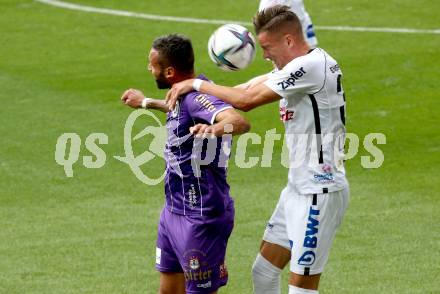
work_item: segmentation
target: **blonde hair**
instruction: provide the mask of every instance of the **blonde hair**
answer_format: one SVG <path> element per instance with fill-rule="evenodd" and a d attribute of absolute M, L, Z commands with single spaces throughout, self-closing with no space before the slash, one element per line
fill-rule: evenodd
<path fill-rule="evenodd" d="M 282 5 L 277 5 L 272 7 L 267 8 L 259 12 L 254 16 L 253 21 L 254 28 L 257 35 L 263 32 L 278 32 L 282 30 L 287 29 L 291 33 L 302 36 L 302 29 L 300 21 L 296 14 L 292 12 L 288 6 Z"/>

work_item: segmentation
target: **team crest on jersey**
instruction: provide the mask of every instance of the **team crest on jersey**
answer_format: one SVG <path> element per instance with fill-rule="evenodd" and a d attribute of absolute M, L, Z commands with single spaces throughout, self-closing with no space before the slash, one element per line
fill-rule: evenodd
<path fill-rule="evenodd" d="M 200 265 L 199 260 L 197 257 L 194 256 L 190 258 L 189 262 L 189 266 L 192 270 L 196 270 L 199 269 Z"/>

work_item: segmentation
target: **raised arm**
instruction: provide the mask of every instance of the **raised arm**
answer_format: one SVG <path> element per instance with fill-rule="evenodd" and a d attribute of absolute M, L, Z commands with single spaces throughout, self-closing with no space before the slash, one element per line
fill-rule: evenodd
<path fill-rule="evenodd" d="M 245 133 L 250 130 L 250 125 L 248 121 L 234 109 L 229 108 L 222 111 L 216 115 L 215 119 L 215 123 L 211 125 L 205 124 L 198 124 L 190 128 L 190 132 L 196 136 L 200 136 L 213 135 L 219 137 L 226 133 L 237 135 Z"/>
<path fill-rule="evenodd" d="M 156 99 L 150 98 L 146 98 L 142 92 L 138 90 L 134 89 L 127 89 L 121 97 L 121 101 L 125 104 L 133 108 L 142 108 L 153 109 L 161 111 L 165 113 L 169 111 L 169 107 L 166 105 L 165 100 Z"/>
<path fill-rule="evenodd" d="M 239 87 L 228 87 L 215 84 L 197 79 L 189 79 L 173 85 L 173 87 L 168 92 L 166 96 L 166 102 L 169 108 L 173 110 L 179 96 L 194 89 L 217 97 L 230 104 L 235 108 L 244 111 L 248 111 L 261 105 L 270 103 L 282 99 L 279 95 L 273 91 L 263 83 L 260 83 L 253 87 L 247 89 Z"/>
<path fill-rule="evenodd" d="M 235 88 L 245 89 L 246 90 L 254 87 L 260 84 L 265 82 L 268 78 L 268 74 L 262 74 L 264 75 L 257 76 L 246 82 L 235 86 Z"/>

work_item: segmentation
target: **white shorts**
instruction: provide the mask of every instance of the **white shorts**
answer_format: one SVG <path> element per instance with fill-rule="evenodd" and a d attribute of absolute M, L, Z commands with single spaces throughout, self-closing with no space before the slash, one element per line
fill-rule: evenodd
<path fill-rule="evenodd" d="M 262 240 L 282 246 L 291 251 L 290 271 L 302 275 L 312 275 L 322 273 L 327 262 L 331 246 L 337 230 L 341 223 L 347 207 L 349 199 L 349 191 L 348 187 L 342 190 L 323 194 L 299 194 L 286 187 L 281 193 L 279 201 L 275 210 L 269 221 Z"/>

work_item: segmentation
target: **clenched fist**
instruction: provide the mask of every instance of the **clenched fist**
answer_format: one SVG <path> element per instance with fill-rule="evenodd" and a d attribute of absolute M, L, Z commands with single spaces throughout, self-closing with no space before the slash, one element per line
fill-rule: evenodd
<path fill-rule="evenodd" d="M 142 107 L 142 101 L 143 101 L 145 97 L 143 93 L 139 90 L 135 89 L 129 89 L 125 91 L 121 97 L 121 101 L 125 104 L 133 108 L 138 108 Z"/>

